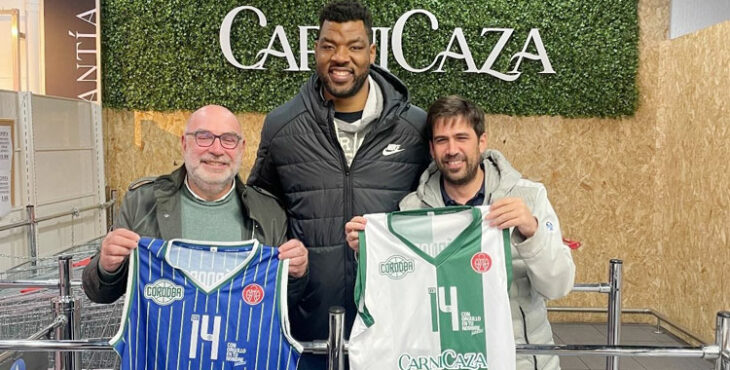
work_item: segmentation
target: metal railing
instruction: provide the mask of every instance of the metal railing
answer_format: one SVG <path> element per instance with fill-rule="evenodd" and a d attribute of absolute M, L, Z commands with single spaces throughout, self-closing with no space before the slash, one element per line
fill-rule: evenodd
<path fill-rule="evenodd" d="M 595 313 L 607 313 L 608 330 L 608 334 L 614 336 L 617 340 L 620 336 L 621 316 L 624 314 L 629 314 L 652 315 L 656 320 L 656 328 L 655 333 L 660 333 L 662 328 L 663 323 L 671 327 L 677 332 L 686 337 L 699 344 L 708 344 L 696 334 L 676 323 L 660 313 L 650 308 L 622 308 L 621 289 L 622 281 L 621 260 L 613 259 L 611 262 L 611 267 L 609 271 L 609 283 L 590 283 L 576 284 L 571 292 L 596 292 L 608 294 L 608 308 L 588 307 L 570 307 L 558 306 L 546 307 L 549 312 Z M 618 344 L 618 340 L 613 342 L 609 339 L 608 344 Z M 617 368 L 612 366 L 607 368 L 612 370 Z"/>
<path fill-rule="evenodd" d="M 622 308 L 621 314 L 636 315 L 648 315 L 653 316 L 656 320 L 655 328 L 655 333 L 662 333 L 662 324 L 666 324 L 671 327 L 677 332 L 686 337 L 699 344 L 708 344 L 696 334 L 671 320 L 662 314 L 650 308 Z M 574 313 L 608 313 L 608 308 L 592 307 L 579 307 L 557 306 L 546 307 L 549 312 Z"/>
<path fill-rule="evenodd" d="M 103 203 L 79 208 L 73 207 L 71 210 L 36 218 L 35 205 L 26 205 L 26 220 L 21 221 L 10 224 L 0 226 L 0 232 L 16 228 L 28 226 L 27 234 L 29 253 L 31 259 L 31 263 L 35 264 L 38 258 L 37 231 L 37 227 L 38 223 L 66 216 L 78 217 L 81 212 L 85 212 L 91 210 L 110 208 L 106 218 L 109 222 L 107 226 L 113 223 L 114 206 L 116 202 L 117 191 L 113 189 L 110 193 L 111 199 Z"/>
<path fill-rule="evenodd" d="M 596 292 L 608 294 L 608 309 L 585 308 L 584 312 L 608 312 L 608 345 L 558 345 L 520 344 L 516 345 L 516 354 L 579 356 L 607 356 L 607 369 L 618 369 L 618 357 L 672 357 L 699 358 L 716 361 L 715 370 L 730 370 L 730 312 L 717 313 L 715 342 L 697 347 L 625 346 L 618 345 L 622 312 L 635 313 L 628 310 L 621 310 L 622 260 L 613 259 L 610 263 L 609 283 L 576 284 L 573 291 L 580 292 Z M 81 369 L 80 352 L 87 351 L 108 351 L 113 350 L 108 339 L 98 339 L 78 340 L 81 307 L 72 294 L 72 287 L 81 285 L 79 281 L 72 281 L 70 274 L 72 265 L 70 256 L 63 256 L 58 259 L 59 271 L 59 279 L 34 281 L 29 280 L 9 281 L 0 281 L 0 288 L 13 287 L 50 287 L 59 289 L 59 297 L 53 301 L 56 316 L 52 324 L 25 340 L 0 340 L 0 350 L 25 351 L 48 351 L 55 352 L 55 369 Z M 344 309 L 340 307 L 331 307 L 329 314 L 329 332 L 328 339 L 301 343 L 305 353 L 327 355 L 328 370 L 344 369 L 344 357 L 348 349 L 348 343 L 344 339 Z M 48 336 L 51 331 L 55 331 L 55 340 L 36 340 Z M 7 354 L 0 354 L 0 359 L 4 358 Z"/>
<path fill-rule="evenodd" d="M 622 276 L 622 260 L 616 259 L 610 259 L 609 279 L 609 283 L 591 283 L 575 284 L 571 292 L 595 292 L 608 294 L 608 308 L 602 312 L 607 312 L 607 346 L 617 346 L 620 341 L 622 302 L 621 298 Z M 607 356 L 606 370 L 619 370 L 619 362 L 617 356 Z"/>
<path fill-rule="evenodd" d="M 53 300 L 54 311 L 57 318 L 62 317 L 65 324 L 57 327 L 55 333 L 55 337 L 64 340 L 72 340 L 77 338 L 80 333 L 80 316 L 81 312 L 80 301 L 74 298 L 72 294 L 71 274 L 72 268 L 72 256 L 63 256 L 58 259 L 59 267 L 59 297 Z M 55 364 L 65 364 L 64 369 L 81 369 L 81 358 L 80 354 L 76 353 L 57 351 L 55 355 Z"/>
<path fill-rule="evenodd" d="M 610 290 L 608 304 L 608 345 L 618 345 L 620 341 L 621 325 L 621 309 L 622 267 L 622 260 L 611 259 L 611 269 L 609 279 Z M 606 360 L 607 361 L 606 370 L 619 370 L 619 359 L 615 356 L 609 356 Z"/>
<path fill-rule="evenodd" d="M 697 358 L 715 361 L 715 370 L 730 370 L 730 342 L 730 312 L 725 311 L 717 313 L 716 324 L 716 339 L 714 344 L 695 347 L 628 346 L 612 345 L 555 345 L 521 344 L 516 345 L 516 354 L 576 356 L 637 357 L 662 357 Z M 341 334 L 344 333 L 344 309 L 340 307 L 330 308 L 329 319 L 329 341 L 303 342 L 304 351 L 308 353 L 328 355 L 327 364 L 327 370 L 342 370 L 344 362 L 343 357 L 348 349 L 348 342 L 341 340 Z M 17 351 L 60 351 L 77 353 L 83 351 L 107 351 L 112 349 L 108 340 L 98 339 L 90 340 L 26 340 L 16 341 L 0 340 L 0 350 L 11 349 Z M 72 366 L 61 367 L 57 365 L 56 369 L 76 369 Z"/>
<path fill-rule="evenodd" d="M 60 316 L 55 318 L 53 322 L 35 333 L 32 334 L 25 340 L 30 341 L 36 341 L 42 338 L 46 338 L 59 327 L 65 324 L 65 318 Z M 8 351 L 0 354 L 0 364 L 7 360 L 13 357 L 18 351 Z"/>
<path fill-rule="evenodd" d="M 59 280 L 55 279 L 50 279 L 46 280 L 0 280 L 0 289 L 5 288 L 60 288 L 60 284 Z M 82 286 L 82 282 L 79 280 L 73 280 L 68 283 L 73 287 L 78 287 Z"/>
<path fill-rule="evenodd" d="M 0 349 L 10 349 L 16 351 L 26 351 L 25 347 L 19 344 L 29 342 L 40 345 L 49 341 L 34 340 L 54 332 L 58 341 L 72 341 L 78 337 L 80 321 L 80 309 L 79 300 L 73 297 L 71 280 L 72 260 L 71 256 L 62 256 L 58 258 L 59 280 L 31 281 L 22 287 L 57 287 L 59 291 L 59 296 L 52 300 L 52 304 L 54 308 L 55 317 L 52 323 L 26 340 L 16 340 L 2 341 L 10 344 L 10 346 L 0 345 Z M 80 354 L 58 350 L 55 355 L 56 369 L 81 369 Z M 19 282 L 0 282 L 0 287 L 20 287 Z M 12 356 L 12 353 L 0 354 L 0 359 Z M 39 348 L 39 351 L 48 351 L 44 348 Z"/>

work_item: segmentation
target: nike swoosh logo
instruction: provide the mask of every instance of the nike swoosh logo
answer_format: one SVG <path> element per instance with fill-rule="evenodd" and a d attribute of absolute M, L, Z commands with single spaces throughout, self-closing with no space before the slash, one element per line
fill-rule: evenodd
<path fill-rule="evenodd" d="M 404 151 L 404 149 L 389 149 L 387 148 L 382 151 L 382 155 L 384 156 L 388 156 Z"/>

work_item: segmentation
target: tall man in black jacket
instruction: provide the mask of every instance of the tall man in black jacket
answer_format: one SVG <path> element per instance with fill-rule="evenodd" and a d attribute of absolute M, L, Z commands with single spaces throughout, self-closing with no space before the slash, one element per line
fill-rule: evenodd
<path fill-rule="evenodd" d="M 356 264 L 354 253 L 348 248 L 343 231 L 346 221 L 356 215 L 397 210 L 399 201 L 416 187 L 418 177 L 430 160 L 425 132 L 425 111 L 409 103 L 408 89 L 395 76 L 375 65 L 376 47 L 372 39 L 372 21 L 368 10 L 357 2 L 336 2 L 326 6 L 320 13 L 320 34 L 315 46 L 316 73 L 302 87 L 293 99 L 274 110 L 266 117 L 257 156 L 248 183 L 266 189 L 282 199 L 287 210 L 292 234 L 309 248 L 309 282 L 298 305 L 290 306 L 291 327 L 295 338 L 306 341 L 327 338 L 327 314 L 329 306 L 344 306 L 346 310 L 346 336 L 348 336 L 356 311 L 353 298 Z M 324 357 L 304 356 L 300 362 L 301 369 L 324 369 Z"/>

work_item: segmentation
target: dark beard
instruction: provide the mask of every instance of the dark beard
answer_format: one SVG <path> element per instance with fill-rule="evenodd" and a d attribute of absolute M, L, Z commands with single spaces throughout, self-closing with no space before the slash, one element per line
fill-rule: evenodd
<path fill-rule="evenodd" d="M 456 186 L 466 185 L 476 177 L 479 164 L 473 165 L 467 161 L 467 171 L 464 177 L 456 179 L 452 178 L 449 173 L 448 170 L 439 163 L 438 164 L 439 169 L 442 174 L 444 181 Z"/>
<path fill-rule="evenodd" d="M 330 86 L 330 81 L 328 76 L 319 76 L 320 80 L 324 82 L 323 83 L 324 87 L 329 94 L 334 97 L 339 99 L 348 98 L 353 96 L 360 91 L 368 77 L 369 73 L 369 66 L 362 75 L 356 77 L 351 88 L 345 91 L 335 92 Z"/>

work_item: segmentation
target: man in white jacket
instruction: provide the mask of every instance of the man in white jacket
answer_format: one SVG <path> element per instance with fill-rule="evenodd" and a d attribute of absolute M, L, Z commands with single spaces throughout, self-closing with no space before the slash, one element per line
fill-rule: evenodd
<path fill-rule="evenodd" d="M 436 100 L 428 110 L 427 124 L 430 136 L 430 151 L 434 160 L 421 176 L 418 189 L 400 201 L 400 209 L 432 208 L 456 205 L 491 205 L 485 221 L 501 229 L 510 228 L 511 234 L 513 280 L 509 293 L 515 343 L 553 344 L 552 332 L 547 316 L 545 299 L 558 299 L 570 292 L 574 282 L 575 267 L 569 248 L 563 244 L 558 218 L 549 201 L 543 184 L 523 179 L 499 151 L 487 150 L 487 137 L 485 132 L 484 113 L 478 106 L 458 96 L 450 96 Z M 551 370 L 560 369 L 558 356 L 519 355 L 517 359 L 517 370 Z M 344 228 L 350 248 L 358 250 L 358 231 L 365 229 L 365 218 L 355 216 Z"/>

